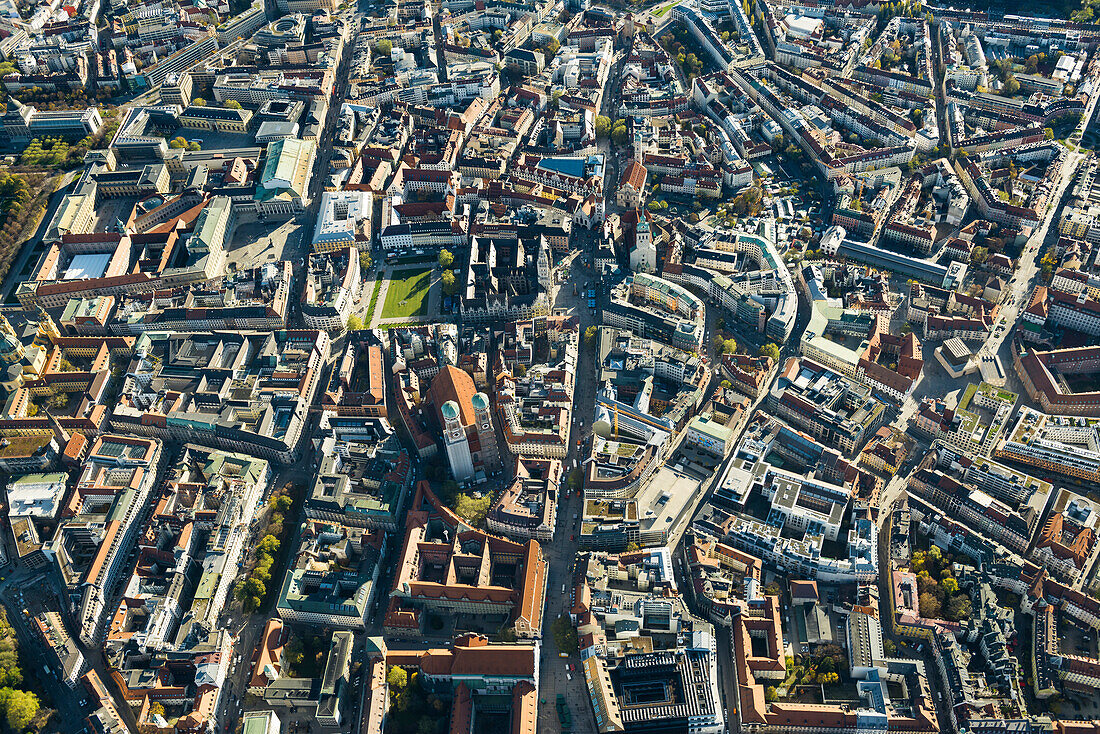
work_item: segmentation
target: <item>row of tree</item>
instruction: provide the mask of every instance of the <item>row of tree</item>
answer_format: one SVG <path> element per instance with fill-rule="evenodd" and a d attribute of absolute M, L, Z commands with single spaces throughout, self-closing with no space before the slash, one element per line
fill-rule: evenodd
<path fill-rule="evenodd" d="M 441 284 L 445 295 L 454 295 L 458 290 L 456 279 L 453 272 L 452 267 L 454 263 L 454 255 L 448 249 L 442 249 L 438 256 L 438 263 L 441 269 Z"/>
<path fill-rule="evenodd" d="M 3 715 L 9 727 L 15 731 L 21 731 L 29 726 L 38 714 L 40 708 L 38 698 L 33 693 L 19 689 L 23 682 L 23 674 L 19 664 L 18 641 L 14 630 L 11 626 L 3 609 L 0 607 L 0 715 Z"/>
<path fill-rule="evenodd" d="M 720 334 L 716 336 L 714 341 L 716 350 L 723 355 L 733 354 L 737 353 L 738 345 L 735 338 L 725 336 Z M 758 356 L 770 357 L 773 361 L 778 362 L 780 355 L 779 347 L 773 342 L 768 342 L 761 346 L 757 351 Z M 722 387 L 732 387 L 732 384 L 725 384 L 729 381 L 723 381 Z"/>
<path fill-rule="evenodd" d="M 52 111 L 85 108 L 91 106 L 95 106 L 104 109 L 114 109 L 114 105 L 107 101 L 115 97 L 116 91 L 106 88 L 100 88 L 93 92 L 83 89 L 65 90 L 61 89 L 49 90 L 37 86 L 19 90 L 9 95 L 24 104 L 32 104 L 40 110 Z M 0 71 L 4 69 L 5 64 L 0 64 Z M 8 95 L 4 95 L 5 102 Z"/>
<path fill-rule="evenodd" d="M 201 144 L 195 141 L 187 141 L 183 136 L 178 136 L 169 141 L 168 146 L 173 149 L 186 149 L 192 151 L 197 151 L 201 150 Z"/>
<path fill-rule="evenodd" d="M 284 529 L 284 516 L 294 502 L 287 492 L 286 486 L 270 497 L 269 503 L 272 513 L 262 538 L 257 546 L 255 564 L 248 576 L 237 584 L 234 594 L 246 613 L 251 613 L 259 609 L 270 586 L 275 557 L 279 550 Z"/>
<path fill-rule="evenodd" d="M 0 174 L 0 282 L 4 277 L 10 268 L 24 241 L 22 234 L 29 224 L 37 221 L 44 215 L 47 183 L 49 179 L 43 174 L 33 173 L 13 175 Z"/>

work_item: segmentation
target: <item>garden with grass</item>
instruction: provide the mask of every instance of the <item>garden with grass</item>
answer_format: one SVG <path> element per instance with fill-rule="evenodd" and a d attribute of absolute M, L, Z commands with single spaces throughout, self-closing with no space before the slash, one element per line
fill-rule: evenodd
<path fill-rule="evenodd" d="M 820 645 L 811 653 L 785 657 L 786 677 L 782 682 L 766 688 L 765 699 L 769 702 L 780 700 L 821 704 L 828 701 L 845 700 L 855 697 L 854 685 L 848 676 L 848 661 L 842 648 L 837 645 Z"/>
<path fill-rule="evenodd" d="M 432 269 L 423 270 L 397 271 L 390 280 L 381 316 L 383 318 L 408 318 L 420 316 L 426 314 L 431 281 Z"/>

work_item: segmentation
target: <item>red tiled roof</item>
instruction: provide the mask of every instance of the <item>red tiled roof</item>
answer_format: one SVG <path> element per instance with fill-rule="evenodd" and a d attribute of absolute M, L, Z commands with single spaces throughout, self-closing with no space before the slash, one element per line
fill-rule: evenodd
<path fill-rule="evenodd" d="M 440 409 L 444 403 L 451 400 L 455 401 L 459 405 L 461 423 L 465 426 L 474 425 L 474 417 L 472 405 L 472 397 L 478 391 L 469 373 L 447 364 L 433 379 L 428 392 L 431 402 L 435 408 L 440 425 L 443 425 Z"/>
<path fill-rule="evenodd" d="M 646 169 L 636 160 L 632 160 L 623 173 L 620 183 L 620 186 L 630 185 L 634 190 L 638 191 L 644 186 L 647 173 Z"/>

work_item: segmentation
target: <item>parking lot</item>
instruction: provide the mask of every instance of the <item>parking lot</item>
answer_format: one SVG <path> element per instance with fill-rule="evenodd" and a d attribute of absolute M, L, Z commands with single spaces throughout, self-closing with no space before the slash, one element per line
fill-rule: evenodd
<path fill-rule="evenodd" d="M 1060 634 L 1059 647 L 1061 653 L 1067 655 L 1081 656 L 1096 659 L 1098 651 L 1098 642 L 1096 630 L 1085 631 L 1063 617 L 1059 621 L 1058 629 Z"/>
<path fill-rule="evenodd" d="M 179 136 L 190 142 L 198 142 L 203 149 L 214 150 L 233 148 L 252 147 L 256 145 L 253 135 L 246 133 L 220 132 L 212 130 L 180 127 L 164 138 L 170 141 Z"/>

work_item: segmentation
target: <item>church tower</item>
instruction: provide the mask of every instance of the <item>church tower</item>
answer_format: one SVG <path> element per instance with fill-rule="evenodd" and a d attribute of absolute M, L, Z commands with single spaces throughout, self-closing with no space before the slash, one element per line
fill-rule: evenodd
<path fill-rule="evenodd" d="M 459 405 L 453 401 L 446 401 L 441 408 L 441 412 L 444 422 L 444 442 L 447 456 L 456 482 L 461 483 L 468 481 L 474 477 L 473 460 L 465 429 L 461 422 Z"/>
<path fill-rule="evenodd" d="M 630 253 L 630 266 L 633 271 L 649 273 L 651 274 L 656 272 L 657 255 L 649 223 L 643 218 L 639 218 L 635 231 L 635 244 Z"/>
<path fill-rule="evenodd" d="M 497 445 L 496 434 L 492 419 L 492 413 L 489 398 L 481 391 L 472 396 L 471 401 L 475 417 L 475 424 L 480 446 L 480 456 L 482 465 L 487 473 L 500 467 L 500 453 Z"/>

